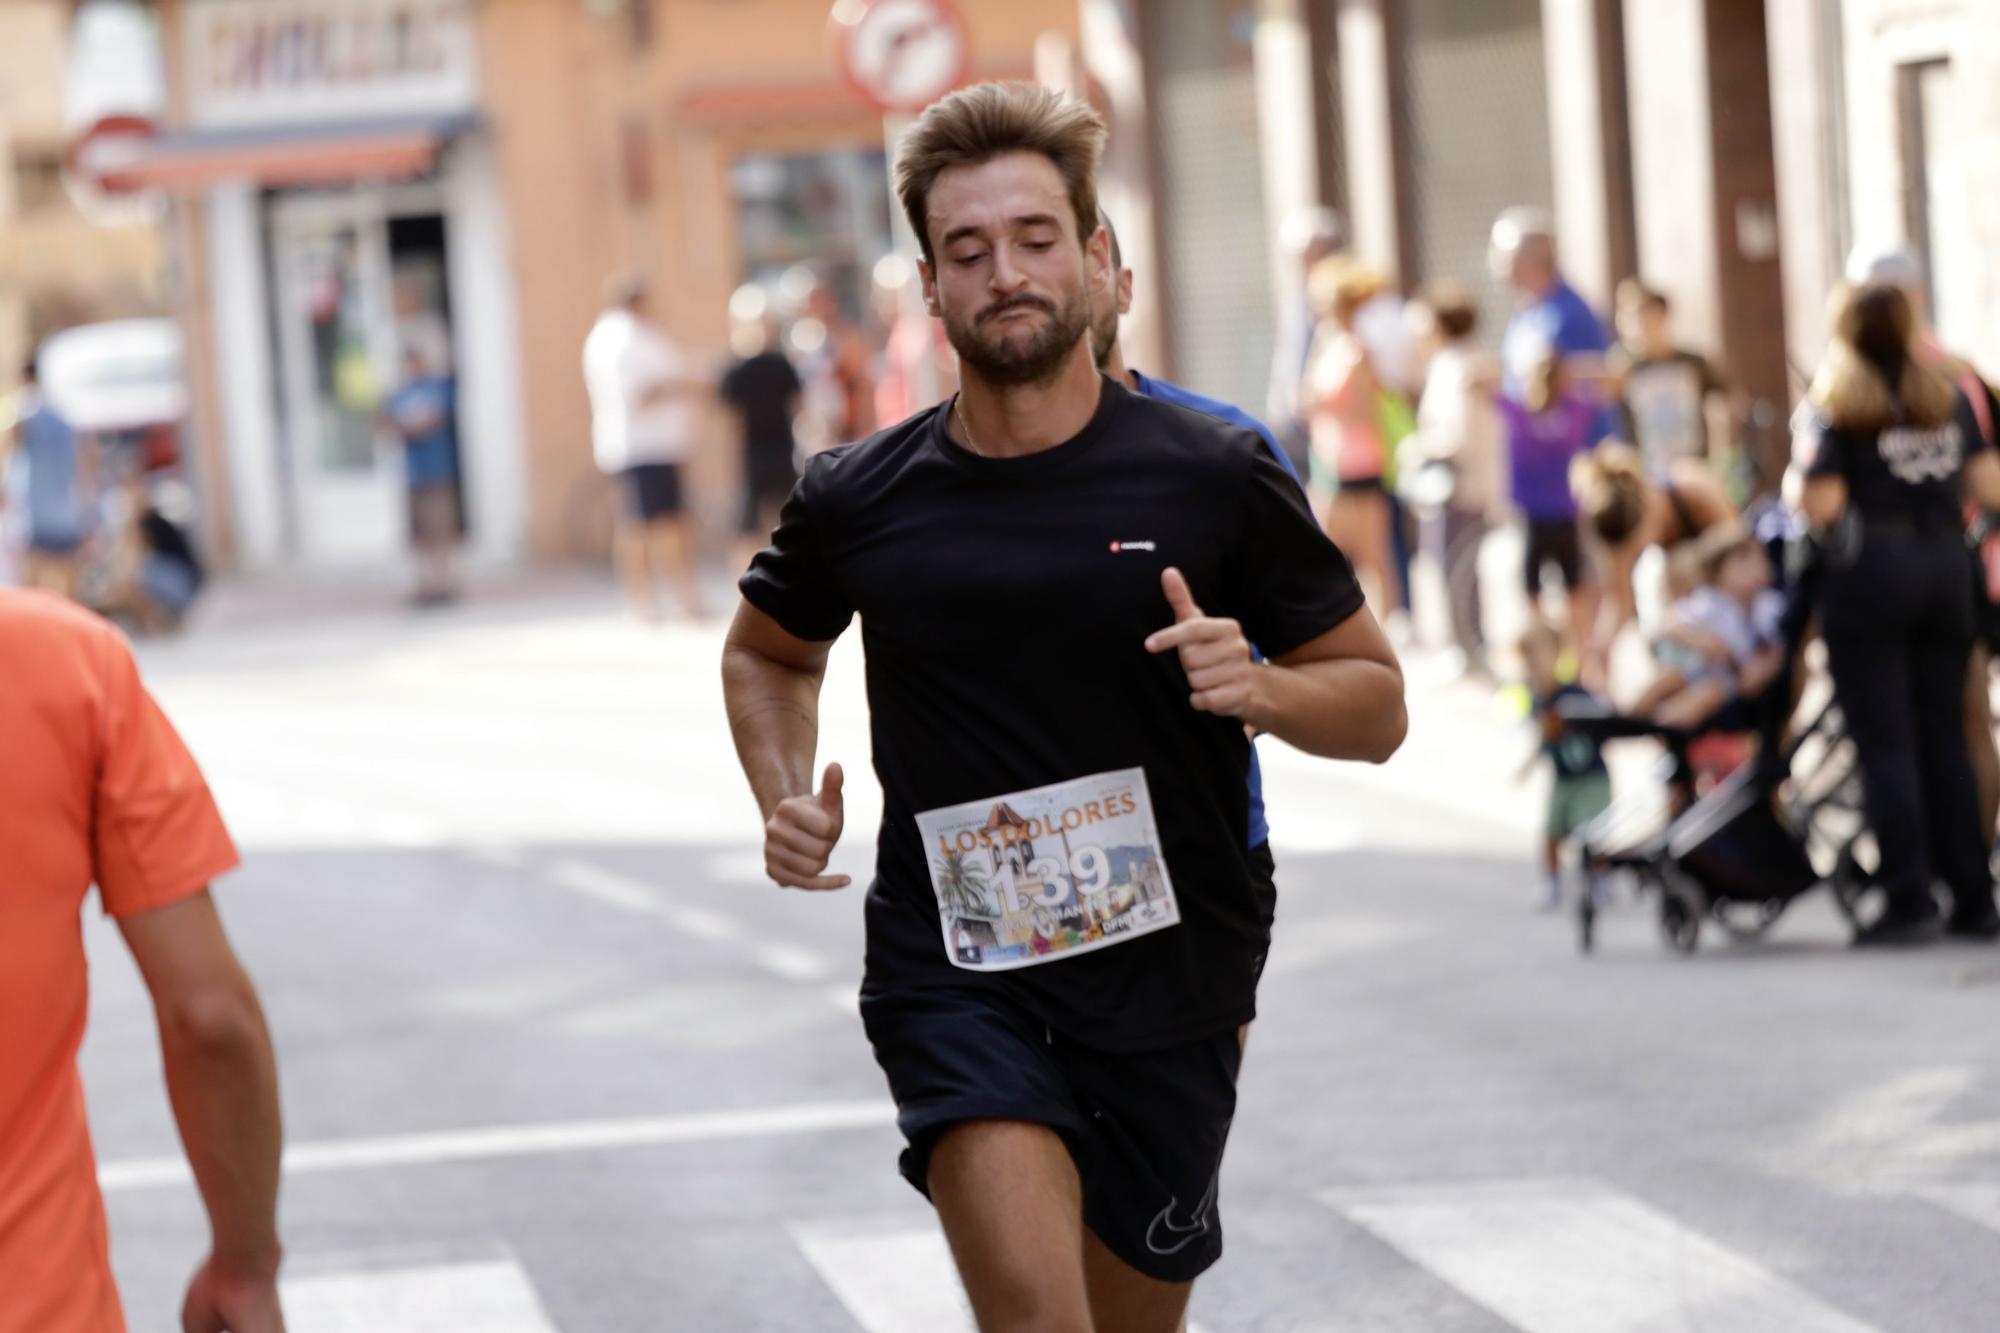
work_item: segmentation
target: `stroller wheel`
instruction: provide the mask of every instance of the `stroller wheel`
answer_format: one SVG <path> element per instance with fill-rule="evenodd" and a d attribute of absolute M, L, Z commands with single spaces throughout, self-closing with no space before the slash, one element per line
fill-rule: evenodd
<path fill-rule="evenodd" d="M 1829 885 L 1839 910 L 1850 927 L 1857 931 L 1862 930 L 1874 913 L 1868 910 L 1866 900 L 1872 889 L 1870 877 L 1860 865 L 1851 844 L 1840 851 Z"/>
<path fill-rule="evenodd" d="M 1698 946 L 1701 920 L 1706 911 L 1705 895 L 1700 888 L 1677 875 L 1670 875 L 1664 880 L 1660 906 L 1659 922 L 1663 940 L 1669 947 L 1682 954 L 1692 954 Z"/>

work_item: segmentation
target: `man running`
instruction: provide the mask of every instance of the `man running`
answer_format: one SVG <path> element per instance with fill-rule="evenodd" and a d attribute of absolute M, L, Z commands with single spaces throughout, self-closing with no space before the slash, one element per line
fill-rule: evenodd
<path fill-rule="evenodd" d="M 839 764 L 814 787 L 817 699 L 831 642 L 859 612 L 868 656 L 875 759 L 886 802 L 867 917 L 863 1020 L 899 1107 L 904 1175 L 934 1202 L 982 1329 L 1167 1331 L 1180 1328 L 1193 1280 L 1220 1255 L 1217 1178 L 1235 1102 L 1239 1028 L 1254 1016 L 1254 970 L 1266 944 L 1248 854 L 1245 723 L 1324 756 L 1384 761 L 1406 731 L 1401 672 L 1345 560 L 1317 528 L 1296 486 L 1253 433 L 1128 390 L 1099 376 L 1089 342 L 1092 296 L 1111 285 L 1108 241 L 1096 224 L 1095 172 L 1105 132 L 1095 112 L 1036 86 L 985 84 L 952 94 L 928 110 L 898 146 L 897 190 L 922 246 L 924 293 L 962 359 L 960 395 L 868 440 L 817 455 L 748 575 L 724 656 L 725 692 L 737 750 L 766 820 L 766 869 L 780 886 L 823 891 L 847 886 L 825 868 L 843 826 Z"/>

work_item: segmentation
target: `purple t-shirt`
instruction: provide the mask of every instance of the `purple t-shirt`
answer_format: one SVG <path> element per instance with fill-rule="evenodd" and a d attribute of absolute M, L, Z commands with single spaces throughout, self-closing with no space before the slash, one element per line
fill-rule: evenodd
<path fill-rule="evenodd" d="M 1578 511 L 1568 483 L 1571 460 L 1589 449 L 1594 441 L 1598 407 L 1589 401 L 1573 396 L 1563 398 L 1547 412 L 1536 414 L 1514 399 L 1501 397 L 1499 407 L 1507 427 L 1511 468 L 1511 499 L 1530 519 L 1540 521 L 1574 520 Z"/>

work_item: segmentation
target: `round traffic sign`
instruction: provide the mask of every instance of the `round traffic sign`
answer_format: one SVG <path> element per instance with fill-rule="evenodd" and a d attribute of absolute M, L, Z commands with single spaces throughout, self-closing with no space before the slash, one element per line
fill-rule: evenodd
<path fill-rule="evenodd" d="M 843 24 L 839 45 L 842 68 L 850 84 L 877 107 L 888 112 L 916 112 L 965 81 L 969 70 L 970 44 L 963 20 L 950 0 L 873 0 L 851 18 L 836 11 L 835 19 Z"/>

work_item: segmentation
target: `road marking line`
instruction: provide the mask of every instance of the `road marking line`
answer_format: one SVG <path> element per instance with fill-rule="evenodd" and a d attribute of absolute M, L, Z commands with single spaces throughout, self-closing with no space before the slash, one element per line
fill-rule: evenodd
<path fill-rule="evenodd" d="M 518 872 L 527 861 L 523 850 L 516 845 L 497 843 L 462 845 L 456 849 L 459 856 L 496 869 Z"/>
<path fill-rule="evenodd" d="M 2000 1232 L 2000 1185 L 1967 1184 L 1924 1186 L 1914 1191 L 1917 1195 L 1943 1207 L 1972 1223 Z"/>
<path fill-rule="evenodd" d="M 751 952 L 752 959 L 765 969 L 787 980 L 802 982 L 825 981 L 832 973 L 833 969 L 823 957 L 802 947 L 779 941 L 770 941 L 756 946 Z"/>
<path fill-rule="evenodd" d="M 885 1099 L 816 1103 L 631 1118 L 488 1127 L 299 1144 L 285 1151 L 283 1162 L 286 1176 L 413 1165 L 668 1145 L 728 1139 L 798 1135 L 848 1129 L 874 1128 L 894 1124 L 895 1106 Z M 192 1179 L 184 1160 L 178 1156 L 106 1162 L 99 1166 L 99 1185 L 108 1192 L 176 1184 Z"/>
<path fill-rule="evenodd" d="M 797 1222 L 789 1228 L 796 1246 L 865 1333 L 976 1333 L 976 1327 L 944 1235 L 936 1224 L 911 1225 L 906 1213 Z M 1186 1333 L 1206 1333 L 1201 1324 L 1189 1322 Z"/>
<path fill-rule="evenodd" d="M 797 1247 L 865 1333 L 973 1333 L 975 1326 L 944 1237 L 936 1226 L 852 1234 L 868 1224 L 866 1219 L 791 1227 Z"/>
<path fill-rule="evenodd" d="M 543 870 L 546 878 L 555 885 L 614 909 L 642 915 L 656 915 L 657 900 L 649 886 L 633 878 L 610 871 L 588 862 L 563 857 L 548 863 Z"/>
<path fill-rule="evenodd" d="M 318 1274 L 283 1279 L 280 1285 L 287 1326 L 294 1333 L 464 1333 L 558 1333 L 525 1274 L 510 1260 L 417 1267 L 384 1271 Z"/>
<path fill-rule="evenodd" d="M 1333 1190 L 1320 1197 L 1386 1243 L 1526 1333 L 1639 1333 L 1671 1328 L 1701 1329 L 1705 1333 L 1871 1333 L 1870 1327 L 1842 1314 L 1792 1284 L 1630 1197 L 1583 1181 L 1506 1181 L 1478 1184 Z"/>
<path fill-rule="evenodd" d="M 709 908 L 664 900 L 647 882 L 581 859 L 564 857 L 549 861 L 541 870 L 550 883 L 615 910 L 648 916 L 687 936 L 707 943 L 723 944 L 746 940 L 747 929 L 739 920 Z M 745 955 L 753 964 L 779 978 L 795 982 L 819 982 L 835 974 L 836 968 L 826 957 L 804 947 L 781 941 L 765 941 L 747 945 Z"/>

